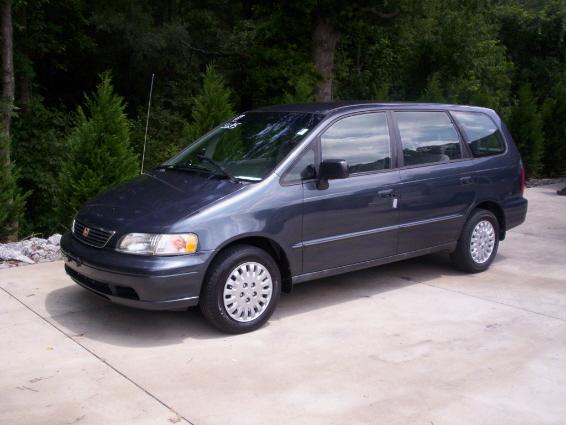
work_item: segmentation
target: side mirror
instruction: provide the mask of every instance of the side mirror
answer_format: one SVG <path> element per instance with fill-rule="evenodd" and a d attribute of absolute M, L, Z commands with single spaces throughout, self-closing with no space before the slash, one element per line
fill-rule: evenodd
<path fill-rule="evenodd" d="M 325 160 L 320 163 L 318 177 L 316 186 L 319 190 L 323 190 L 328 189 L 329 185 L 327 181 L 335 179 L 343 179 L 349 177 L 349 171 L 347 161 L 338 159 L 328 159 L 330 160 Z"/>
<path fill-rule="evenodd" d="M 348 165 L 346 160 L 336 159 L 329 159 L 321 162 L 319 170 L 319 179 L 324 180 L 343 179 L 349 177 L 349 172 Z"/>

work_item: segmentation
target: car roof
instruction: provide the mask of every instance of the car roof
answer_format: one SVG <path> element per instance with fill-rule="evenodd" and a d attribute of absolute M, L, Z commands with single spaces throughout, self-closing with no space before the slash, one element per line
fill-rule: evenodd
<path fill-rule="evenodd" d="M 442 110 L 461 110 L 482 112 L 486 112 L 492 114 L 493 110 L 483 107 L 463 105 L 435 103 L 403 102 L 386 102 L 364 101 L 336 101 L 334 102 L 318 102 L 294 104 L 287 104 L 268 106 L 255 109 L 254 111 L 271 112 L 293 112 L 312 113 L 326 115 L 337 113 L 341 113 L 363 109 L 399 109 Z"/>

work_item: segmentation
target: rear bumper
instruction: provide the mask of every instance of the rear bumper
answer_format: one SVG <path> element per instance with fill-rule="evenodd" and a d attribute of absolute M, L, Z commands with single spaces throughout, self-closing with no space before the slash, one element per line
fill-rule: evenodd
<path fill-rule="evenodd" d="M 143 309 L 156 310 L 184 309 L 197 304 L 204 274 L 211 252 L 201 252 L 195 255 L 163 257 L 141 256 L 121 253 L 108 248 L 100 249 L 87 246 L 76 239 L 68 232 L 61 240 L 61 249 L 65 263 L 66 273 L 80 286 L 115 303 Z"/>
<path fill-rule="evenodd" d="M 528 202 L 526 198 L 520 197 L 521 198 L 516 198 L 505 203 L 504 208 L 506 230 L 511 229 L 521 224 L 525 221 L 528 207 Z"/>

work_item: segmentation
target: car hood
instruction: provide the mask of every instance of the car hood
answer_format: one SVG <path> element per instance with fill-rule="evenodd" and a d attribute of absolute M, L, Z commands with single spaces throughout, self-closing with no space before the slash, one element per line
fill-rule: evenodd
<path fill-rule="evenodd" d="M 164 232 L 178 221 L 196 212 L 215 201 L 245 187 L 245 183 L 232 182 L 227 179 L 223 179 L 172 170 L 167 170 L 141 175 L 116 187 L 101 193 L 89 201 L 82 207 L 77 215 L 76 219 L 88 225 L 121 232 L 142 232 L 155 233 Z"/>

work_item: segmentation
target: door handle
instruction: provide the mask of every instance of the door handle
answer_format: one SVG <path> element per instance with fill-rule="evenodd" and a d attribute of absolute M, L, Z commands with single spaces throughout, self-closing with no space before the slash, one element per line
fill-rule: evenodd
<path fill-rule="evenodd" d="M 465 185 L 469 185 L 473 183 L 473 178 L 471 176 L 468 176 L 460 178 L 460 184 Z"/>
<path fill-rule="evenodd" d="M 388 190 L 384 190 L 378 191 L 378 193 L 379 197 L 384 198 L 391 198 L 395 197 L 395 193 L 394 193 L 393 189 L 386 189 Z"/>

